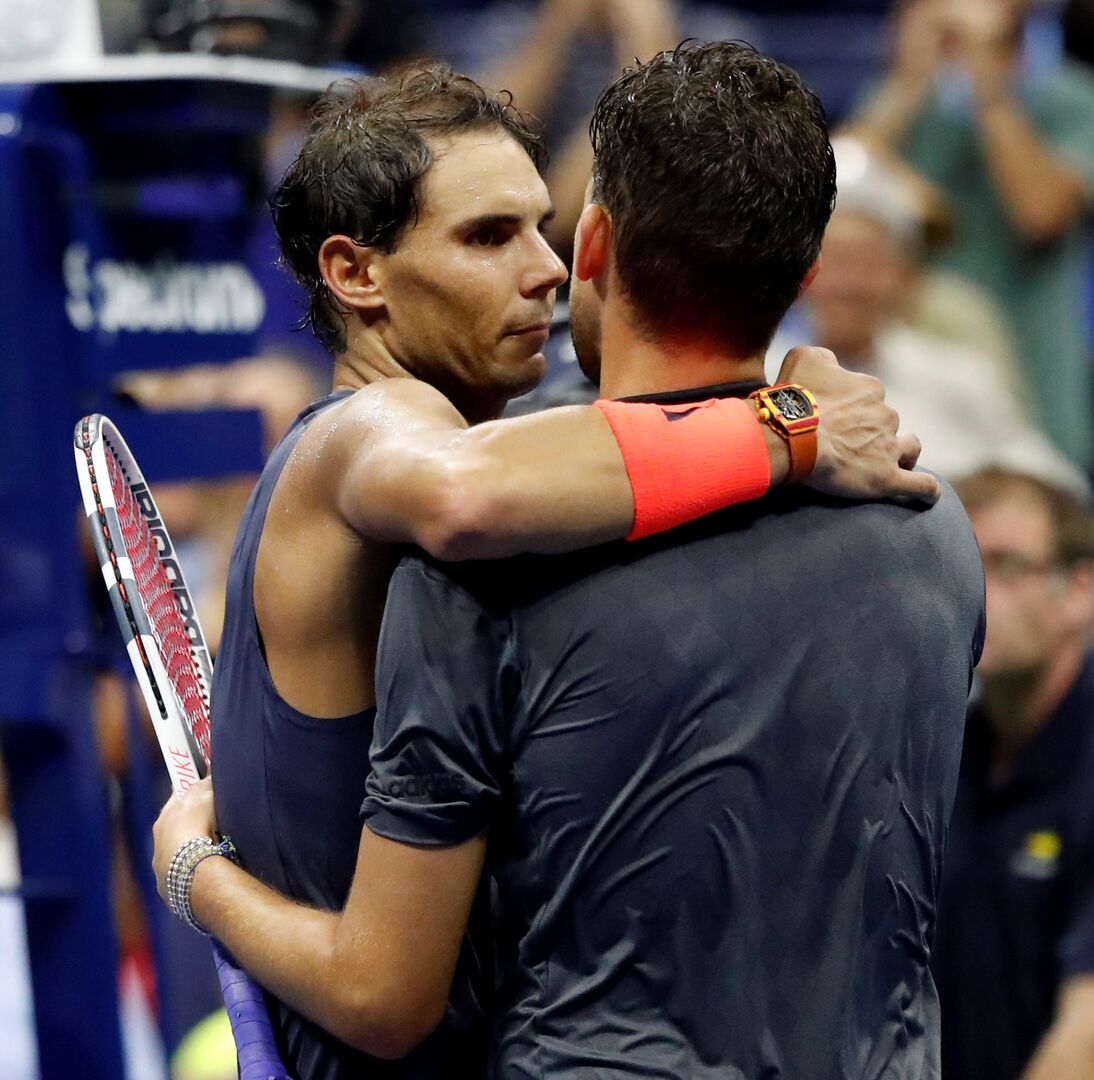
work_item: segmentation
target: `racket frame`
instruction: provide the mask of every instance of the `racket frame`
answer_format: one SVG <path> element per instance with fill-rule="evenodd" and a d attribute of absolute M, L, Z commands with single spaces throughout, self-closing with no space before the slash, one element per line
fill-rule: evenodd
<path fill-rule="evenodd" d="M 121 434 L 107 417 L 94 413 L 77 424 L 74 449 L 81 492 L 98 561 L 117 621 L 126 637 L 126 647 L 175 790 L 183 792 L 208 773 L 208 758 L 187 722 L 185 712 L 163 662 L 153 628 L 141 602 L 137 581 L 122 532 L 106 454 L 112 453 L 157 546 L 160 560 L 170 560 L 169 581 L 190 641 L 190 651 L 208 719 L 212 671 L 206 639 L 170 537 L 152 493 Z"/>

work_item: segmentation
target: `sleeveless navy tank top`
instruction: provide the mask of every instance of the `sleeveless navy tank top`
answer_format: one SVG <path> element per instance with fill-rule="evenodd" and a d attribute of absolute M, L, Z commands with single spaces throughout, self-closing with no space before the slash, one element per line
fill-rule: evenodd
<path fill-rule="evenodd" d="M 375 708 L 337 719 L 309 717 L 280 698 L 267 666 L 253 602 L 255 563 L 268 505 L 280 474 L 302 432 L 314 417 L 353 392 L 344 390 L 315 401 L 302 412 L 273 451 L 246 506 L 230 562 L 224 627 L 214 670 L 212 693 L 212 758 L 219 828 L 236 842 L 243 867 L 282 894 L 302 903 L 330 910 L 343 908 L 354 874 L 361 828 L 359 810 L 364 799 Z M 381 1061 L 352 1050 L 273 997 L 266 996 L 286 1064 L 298 1080 L 426 1080 L 452 1075 L 453 1062 L 463 1063 L 459 1076 L 485 1076 L 486 1035 L 481 996 L 492 975 L 483 959 L 488 951 L 466 942 L 446 1020 L 415 1052 L 400 1062 Z"/>

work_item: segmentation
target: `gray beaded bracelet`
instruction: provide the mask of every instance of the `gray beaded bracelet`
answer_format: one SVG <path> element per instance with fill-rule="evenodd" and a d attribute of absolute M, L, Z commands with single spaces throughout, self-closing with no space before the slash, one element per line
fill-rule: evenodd
<path fill-rule="evenodd" d="M 204 935 L 209 935 L 195 919 L 191 907 L 191 891 L 194 873 L 199 863 L 208 857 L 220 855 L 238 864 L 238 856 L 234 845 L 229 838 L 224 836 L 219 843 L 203 835 L 184 842 L 173 855 L 167 872 L 166 887 L 168 904 L 172 913 L 193 929 Z"/>

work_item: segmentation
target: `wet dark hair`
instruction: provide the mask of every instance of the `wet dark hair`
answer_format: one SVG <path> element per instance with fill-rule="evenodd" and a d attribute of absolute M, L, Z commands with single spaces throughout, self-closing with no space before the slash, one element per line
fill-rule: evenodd
<path fill-rule="evenodd" d="M 345 313 L 330 295 L 318 269 L 318 250 L 330 235 L 345 234 L 361 244 L 393 252 L 408 225 L 417 219 L 421 185 L 435 158 L 429 139 L 494 128 L 513 137 L 542 173 L 547 158 L 543 140 L 529 118 L 516 109 L 507 93 L 494 94 L 442 63 L 420 64 L 388 79 L 338 80 L 317 101 L 303 146 L 269 201 L 283 260 L 309 294 L 309 306 L 302 325 L 310 324 L 318 339 L 333 352 L 345 348 Z"/>
<path fill-rule="evenodd" d="M 644 328 L 655 335 L 691 330 L 716 336 L 737 356 L 751 355 L 765 348 L 816 258 L 835 199 L 835 163 L 822 104 L 793 70 L 739 42 L 686 43 L 622 74 L 599 98 L 590 127 L 595 152 L 594 197 L 612 216 L 616 270 Z"/>

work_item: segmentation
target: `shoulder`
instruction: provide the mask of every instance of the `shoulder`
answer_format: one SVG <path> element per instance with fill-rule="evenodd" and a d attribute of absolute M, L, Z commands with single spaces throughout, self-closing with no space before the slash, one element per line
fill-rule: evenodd
<path fill-rule="evenodd" d="M 942 495 L 934 505 L 906 499 L 849 503 L 803 491 L 785 496 L 793 509 L 778 536 L 782 550 L 793 544 L 809 552 L 817 571 L 843 581 L 900 583 L 901 594 L 919 591 L 924 597 L 944 594 L 964 607 L 977 608 L 983 603 L 983 572 L 978 547 L 967 514 L 952 487 L 941 477 Z"/>
<path fill-rule="evenodd" d="M 411 434 L 423 427 L 435 424 L 439 418 L 465 426 L 449 401 L 435 388 L 419 380 L 410 378 L 386 378 L 361 388 L 342 400 L 309 418 L 289 462 L 290 466 L 316 478 L 332 472 L 340 475 L 349 457 L 363 449 L 387 439 Z"/>
<path fill-rule="evenodd" d="M 923 544 L 933 547 L 943 545 L 953 550 L 955 554 L 974 555 L 977 568 L 979 564 L 978 549 L 969 519 L 959 498 L 948 482 L 940 477 L 942 493 L 938 501 L 931 506 L 915 500 L 894 500 L 859 504 L 861 513 L 867 516 L 873 530 L 883 528 L 905 540 L 912 551 Z"/>

